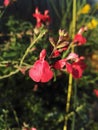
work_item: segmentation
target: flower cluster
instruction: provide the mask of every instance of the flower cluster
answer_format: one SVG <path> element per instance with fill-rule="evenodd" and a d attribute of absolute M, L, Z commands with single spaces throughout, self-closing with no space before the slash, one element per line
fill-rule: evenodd
<path fill-rule="evenodd" d="M 84 63 L 84 59 L 86 59 L 82 56 L 79 56 L 78 54 L 70 52 L 70 48 L 73 46 L 80 46 L 86 43 L 86 40 L 84 36 L 82 35 L 84 31 L 88 30 L 87 29 L 86 27 L 82 27 L 70 42 L 69 38 L 68 33 L 63 30 L 59 30 L 59 37 L 57 41 L 54 40 L 53 37 L 50 37 L 49 40 L 53 48 L 51 55 L 50 54 L 49 59 L 51 59 L 59 57 L 60 58 L 61 56 L 61 59 L 54 60 L 56 61 L 50 64 L 45 60 L 46 56 L 46 49 L 43 49 L 40 53 L 39 58 L 30 69 L 29 72 L 29 77 L 36 82 L 47 82 L 53 78 L 53 71 L 55 70 L 59 70 L 64 71 L 64 70 L 68 73 L 72 74 L 73 78 L 81 78 L 83 73 L 86 68 L 86 64 Z M 68 52 L 67 56 L 63 58 L 62 55 L 63 54 L 67 52 L 68 50 Z"/>
<path fill-rule="evenodd" d="M 61 70 L 62 69 L 65 67 L 66 67 L 66 71 L 69 73 L 71 73 L 74 78 L 81 78 L 82 76 L 82 74 L 86 67 L 85 63 L 82 61 L 84 61 L 84 57 L 80 57 L 75 53 L 71 53 L 68 55 L 69 56 L 65 58 L 57 61 L 54 65 L 54 68 L 57 69 Z"/>
<path fill-rule="evenodd" d="M 37 18 L 36 19 L 36 26 L 37 28 L 41 27 L 43 23 L 49 24 L 51 20 L 49 14 L 48 16 L 49 11 L 47 10 L 44 11 L 44 14 L 41 13 L 37 7 L 35 10 L 35 14 L 34 12 L 33 17 Z"/>

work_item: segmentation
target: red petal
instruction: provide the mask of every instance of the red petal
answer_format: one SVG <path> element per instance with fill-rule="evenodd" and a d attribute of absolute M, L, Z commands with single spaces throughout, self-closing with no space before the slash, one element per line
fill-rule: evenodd
<path fill-rule="evenodd" d="M 66 69 L 68 73 L 72 73 L 72 65 L 70 63 L 66 62 Z"/>
<path fill-rule="evenodd" d="M 74 53 L 70 53 L 67 57 L 66 60 L 78 59 L 76 58 L 78 58 L 78 54 Z"/>
<path fill-rule="evenodd" d="M 34 64 L 32 68 L 29 70 L 29 74 L 30 78 L 34 80 L 36 82 L 47 82 L 53 77 L 53 73 L 50 69 L 50 67 L 47 61 L 37 60 Z"/>
<path fill-rule="evenodd" d="M 53 57 L 58 57 L 60 54 L 61 53 L 57 50 L 56 49 L 53 53 Z"/>
<path fill-rule="evenodd" d="M 41 82 L 40 81 L 42 74 L 42 64 L 40 60 L 37 60 L 34 64 L 32 68 L 29 70 L 29 74 L 30 78 L 37 82 Z"/>
<path fill-rule="evenodd" d="M 53 73 L 50 69 L 50 67 L 48 63 L 49 62 L 44 61 L 43 66 L 42 74 L 41 78 L 41 82 L 47 82 L 52 79 L 53 75 Z"/>
<path fill-rule="evenodd" d="M 81 68 L 78 66 L 77 67 L 73 67 L 72 70 L 72 74 L 74 78 L 81 78 L 82 76 L 82 72 L 83 72 Z"/>
<path fill-rule="evenodd" d="M 54 64 L 54 68 L 57 69 L 62 69 L 65 65 L 65 59 L 60 59 L 62 60 L 59 60 Z"/>
<path fill-rule="evenodd" d="M 81 45 L 86 43 L 86 41 L 85 37 L 84 37 L 80 34 L 76 34 L 74 38 L 74 42 L 78 42 L 78 45 Z"/>
<path fill-rule="evenodd" d="M 40 58 L 39 56 L 40 60 L 44 60 L 46 56 L 46 50 L 44 48 L 40 53 Z"/>

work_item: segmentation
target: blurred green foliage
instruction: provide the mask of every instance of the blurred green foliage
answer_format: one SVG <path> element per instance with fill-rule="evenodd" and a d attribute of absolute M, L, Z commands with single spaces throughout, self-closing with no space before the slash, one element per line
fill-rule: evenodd
<path fill-rule="evenodd" d="M 28 77 L 28 70 L 25 75 L 18 71 L 16 74 L 0 80 L 0 130 L 13 130 L 17 129 L 21 130 L 24 122 L 31 127 L 35 127 L 39 130 L 59 130 L 63 129 L 65 110 L 67 92 L 68 82 L 68 74 L 62 74 L 58 75 L 56 79 L 44 84 L 42 83 L 36 83 Z M 79 52 L 77 51 L 80 55 L 86 56 L 88 68 L 87 68 L 82 79 L 77 80 L 77 88 L 78 86 L 77 95 L 77 107 L 74 111 L 73 106 L 73 102 L 74 96 L 72 96 L 72 100 L 71 104 L 72 106 L 69 114 L 70 118 L 68 125 L 68 129 L 71 129 L 72 116 L 75 112 L 76 116 L 76 121 L 75 125 L 76 129 L 75 130 L 98 130 L 98 112 L 95 113 L 96 108 L 98 110 L 98 101 L 98 97 L 95 96 L 93 92 L 94 88 L 98 89 L 98 70 L 96 71 L 92 68 L 92 64 L 91 57 L 94 51 L 98 49 L 98 38 L 97 34 L 98 30 L 98 25 L 95 29 L 89 30 L 85 35 L 87 39 L 87 43 L 84 47 L 79 47 Z M 27 21 L 21 20 L 17 20 L 12 16 L 0 19 L 0 78 L 4 75 L 8 74 L 16 69 L 14 66 L 16 66 L 20 63 L 21 59 L 30 43 L 31 43 L 35 36 L 37 39 L 37 35 L 33 35 L 34 33 L 34 25 Z M 52 11 L 56 13 L 56 20 L 54 23 L 59 20 L 55 25 L 56 31 L 60 28 L 65 28 L 71 35 L 72 9 L 72 1 L 69 2 L 68 0 L 60 2 L 59 7 L 59 11 L 53 2 L 55 1 L 50 0 Z M 46 48 L 49 54 L 51 47 L 48 39 L 48 35 L 52 35 L 56 37 L 58 36 L 58 32 L 55 33 L 47 34 L 37 42 L 32 49 L 32 50 L 27 56 L 24 63 L 24 66 L 27 65 L 29 66 L 33 64 L 36 59 L 38 59 L 39 54 L 42 49 Z M 88 23 L 91 19 L 96 18 L 97 20 L 96 10 L 94 14 L 91 15 L 92 11 L 88 14 L 81 14 L 77 21 L 77 30 L 83 25 Z M 83 2 L 77 1 L 77 10 L 79 10 L 86 4 L 85 0 L 81 1 Z M 43 31 L 45 29 L 41 28 L 43 29 L 39 31 Z"/>

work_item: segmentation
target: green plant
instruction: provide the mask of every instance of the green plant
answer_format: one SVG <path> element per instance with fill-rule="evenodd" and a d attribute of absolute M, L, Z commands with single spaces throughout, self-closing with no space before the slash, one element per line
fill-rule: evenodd
<path fill-rule="evenodd" d="M 1 82 L 0 85 L 1 95 L 1 99 L 5 99 L 1 105 L 1 110 L 5 108 L 8 112 L 6 118 L 8 120 L 4 120 L 3 116 L 1 114 L 1 123 L 2 121 L 1 129 L 5 128 L 12 129 L 23 129 L 25 126 L 28 129 L 33 127 L 42 130 L 46 129 L 53 130 L 68 129 L 77 130 L 90 129 L 92 124 L 95 126 L 91 129 L 96 129 L 96 123 L 91 121 L 95 119 L 89 118 L 89 112 L 94 101 L 97 101 L 97 97 L 93 94 L 93 89 L 98 87 L 97 85 L 98 77 L 97 73 L 93 72 L 92 68 L 87 62 L 88 67 L 83 76 L 83 78 L 74 80 L 73 78 L 80 78 L 85 67 L 85 66 L 80 67 L 79 65 L 75 68 L 79 74 L 73 73 L 67 69 L 67 74 L 64 67 L 67 65 L 65 64 L 70 64 L 77 65 L 75 61 L 76 59 L 81 61 L 80 57 L 83 52 L 86 57 L 90 48 L 91 50 L 93 45 L 89 44 L 96 36 L 97 27 L 92 31 L 82 34 L 81 30 L 86 32 L 86 27 L 79 28 L 86 22 L 84 19 L 85 22 L 81 21 L 82 17 L 86 15 L 79 13 L 78 16 L 78 22 L 77 19 L 76 8 L 77 10 L 81 9 L 76 7 L 76 0 L 74 0 L 74 3 L 66 1 L 69 5 L 67 9 L 69 15 L 69 11 L 72 11 L 69 22 L 66 17 L 64 13 L 63 21 L 61 18 L 61 27 L 66 27 L 67 32 L 64 30 L 60 29 L 58 33 L 55 34 L 48 29 L 49 19 L 47 12 L 43 14 L 39 12 L 35 13 L 36 19 L 40 17 L 40 22 L 44 22 L 44 25 L 39 23 L 40 26 L 36 27 L 29 22 L 26 22 L 21 20 L 17 20 L 13 17 L 9 17 L 7 20 L 2 18 L 1 21 L 4 26 L 0 28 L 2 32 L 1 39 L 2 43 L 0 45 L 0 78 Z M 43 66 L 47 68 L 45 71 L 50 70 L 54 72 L 54 76 L 52 80 L 47 83 L 40 83 L 42 82 L 47 80 L 42 80 L 42 76 L 37 77 L 38 83 L 32 81 L 38 70 L 39 73 Z M 58 67 L 58 62 L 61 63 L 61 71 L 55 70 L 54 66 Z M 31 76 L 31 80 L 29 77 L 29 72 L 30 68 L 32 73 L 37 69 L 35 75 Z M 79 36 L 83 39 L 82 42 L 77 40 L 77 36 Z M 43 77 L 47 77 L 46 72 L 42 73 Z M 86 40 L 83 35 L 87 38 L 87 44 L 84 43 Z M 80 55 L 78 57 L 75 53 L 76 52 Z M 78 1 L 78 7 L 81 3 Z M 61 7 L 64 9 L 64 3 Z M 82 48 L 81 44 L 82 44 L 85 44 Z M 67 11 L 62 10 L 63 13 Z M 90 18 L 88 13 L 87 17 Z M 68 23 L 64 22 L 65 19 Z M 56 38 L 54 40 L 54 34 Z M 66 106 L 66 112 L 65 109 L 65 104 Z M 83 3 L 81 6 L 85 5 Z M 80 29 L 79 32 L 76 31 Z M 35 70 L 33 69 L 35 65 Z M 91 35 L 94 34 L 94 37 Z M 71 52 L 71 55 L 68 54 Z M 47 21 L 45 24 L 45 20 Z"/>

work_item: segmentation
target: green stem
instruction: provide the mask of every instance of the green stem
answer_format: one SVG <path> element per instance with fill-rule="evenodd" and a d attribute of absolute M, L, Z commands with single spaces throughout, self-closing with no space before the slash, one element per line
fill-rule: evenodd
<path fill-rule="evenodd" d="M 75 34 L 76 28 L 76 0 L 73 0 L 73 17 L 72 28 L 73 32 L 72 33 L 72 37 L 73 39 Z"/>
<path fill-rule="evenodd" d="M 6 11 L 8 6 L 6 6 L 3 11 L 2 11 L 0 15 L 0 19 L 1 19 Z"/>
<path fill-rule="evenodd" d="M 20 66 L 24 63 L 23 62 L 30 51 L 30 50 L 38 40 L 39 40 L 45 35 L 47 31 L 44 31 L 40 33 L 38 37 L 33 40 L 33 41 L 27 49 L 24 54 L 22 58 L 21 57 Z"/>
<path fill-rule="evenodd" d="M 65 58 L 68 54 L 69 53 L 71 48 L 74 48 L 71 46 L 75 46 L 73 44 L 73 42 L 71 42 L 67 49 L 63 54 L 62 58 Z"/>
<path fill-rule="evenodd" d="M 72 85 L 73 81 L 72 74 L 69 74 L 69 78 L 68 91 L 67 97 L 66 110 L 66 114 L 68 114 L 70 109 L 70 103 L 72 92 Z M 74 38 L 76 26 L 76 0 L 73 0 L 73 12 L 72 25 L 72 38 Z M 63 130 L 67 130 L 68 119 L 69 119 L 67 115 L 65 115 L 65 122 Z M 72 46 L 71 51 L 72 52 L 74 52 L 74 46 Z M 73 119 L 74 121 L 75 123 L 75 119 Z M 74 130 L 74 128 L 72 129 Z M 74 124 L 73 125 L 74 127 Z"/>
<path fill-rule="evenodd" d="M 14 71 L 12 71 L 8 74 L 1 76 L 0 75 L 0 79 L 8 78 L 9 77 L 19 72 L 19 70 L 17 69 Z"/>

